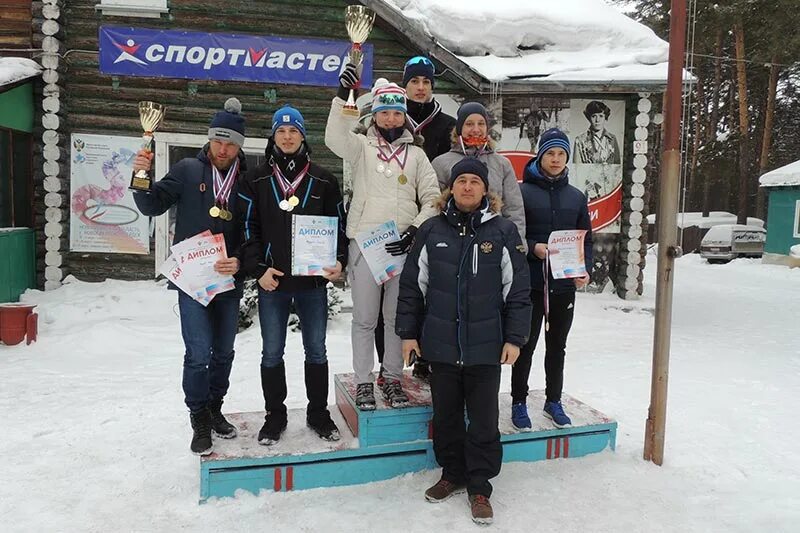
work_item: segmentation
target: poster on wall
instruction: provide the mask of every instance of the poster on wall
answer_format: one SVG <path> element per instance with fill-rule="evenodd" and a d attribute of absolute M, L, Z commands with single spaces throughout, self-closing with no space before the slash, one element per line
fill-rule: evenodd
<path fill-rule="evenodd" d="M 82 252 L 149 254 L 149 219 L 141 215 L 136 207 L 131 193 L 128 189 L 134 157 L 141 145 L 141 138 L 85 134 L 71 134 L 70 195 L 70 250 Z"/>

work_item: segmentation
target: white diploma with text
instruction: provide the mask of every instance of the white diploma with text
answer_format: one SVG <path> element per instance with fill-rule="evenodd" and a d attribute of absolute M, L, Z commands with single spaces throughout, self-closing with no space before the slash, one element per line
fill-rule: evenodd
<path fill-rule="evenodd" d="M 550 271 L 554 279 L 578 278 L 588 275 L 585 264 L 584 241 L 587 230 L 561 230 L 551 232 L 548 241 L 548 248 L 547 253 Z"/>
<path fill-rule="evenodd" d="M 214 269 L 214 264 L 221 259 L 227 259 L 226 247 L 223 235 L 219 234 L 212 235 L 208 230 L 174 245 L 170 248 L 172 253 L 161 267 L 160 271 L 164 276 L 181 290 L 206 307 L 217 294 L 231 290 L 235 287 L 234 277 L 217 273 Z"/>
<path fill-rule="evenodd" d="M 291 275 L 296 276 L 321 276 L 325 274 L 324 268 L 336 267 L 337 258 L 337 236 L 339 219 L 335 217 L 312 215 L 293 215 L 292 220 L 292 254 Z"/>
<path fill-rule="evenodd" d="M 395 221 L 392 220 L 382 224 L 374 229 L 357 234 L 355 239 L 363 256 L 366 261 L 377 284 L 381 285 L 400 274 L 406 258 L 406 254 L 399 256 L 393 256 L 386 251 L 385 245 L 399 240 L 400 236 Z"/>

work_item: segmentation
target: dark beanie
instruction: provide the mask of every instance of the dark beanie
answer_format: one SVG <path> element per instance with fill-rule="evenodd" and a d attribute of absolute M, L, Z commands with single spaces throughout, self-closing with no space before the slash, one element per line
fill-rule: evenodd
<path fill-rule="evenodd" d="M 229 98 L 224 105 L 224 109 L 216 113 L 211 122 L 208 132 L 208 139 L 231 142 L 241 147 L 244 144 L 245 120 L 241 113 L 242 106 L 239 100 L 235 98 Z"/>
<path fill-rule="evenodd" d="M 548 149 L 556 147 L 564 149 L 567 155 L 567 161 L 570 157 L 570 141 L 566 134 L 557 128 L 552 128 L 545 131 L 540 137 L 537 152 L 537 159 L 540 159 Z"/>
<path fill-rule="evenodd" d="M 406 87 L 411 79 L 418 76 L 424 77 L 430 80 L 432 88 L 435 83 L 434 77 L 435 71 L 433 63 L 427 58 L 423 56 L 415 56 L 406 62 L 403 75 L 403 87 Z"/>
<path fill-rule="evenodd" d="M 477 102 L 469 102 L 461 105 L 458 110 L 457 114 L 456 133 L 460 137 L 464 123 L 469 116 L 473 114 L 478 114 L 483 116 L 486 121 L 488 129 L 489 122 L 488 113 L 485 107 L 481 104 Z"/>
<path fill-rule="evenodd" d="M 488 193 L 489 188 L 488 175 L 488 167 L 478 159 L 473 157 L 465 157 L 455 164 L 451 170 L 449 185 L 451 188 L 458 177 L 464 174 L 473 174 L 479 176 L 482 180 Z"/>

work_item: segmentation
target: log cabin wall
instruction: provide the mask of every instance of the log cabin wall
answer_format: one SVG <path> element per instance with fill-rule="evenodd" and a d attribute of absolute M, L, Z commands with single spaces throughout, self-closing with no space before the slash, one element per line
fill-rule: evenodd
<path fill-rule="evenodd" d="M 40 257 L 49 257 L 38 264 L 39 282 L 47 288 L 55 288 L 69 273 L 84 281 L 99 281 L 108 277 L 120 279 L 152 279 L 155 259 L 151 242 L 151 255 L 137 255 L 69 252 L 69 138 L 72 133 L 138 136 L 142 134 L 137 107 L 139 100 L 152 100 L 165 104 L 169 110 L 159 132 L 205 134 L 211 118 L 229 96 L 235 96 L 241 100 L 247 120 L 247 136 L 265 138 L 269 135 L 271 115 L 282 105 L 290 103 L 300 109 L 306 121 L 307 136 L 315 160 L 341 178 L 342 162 L 324 146 L 324 130 L 330 104 L 335 92 L 334 88 L 240 82 L 110 76 L 99 73 L 98 53 L 98 29 L 101 24 L 159 29 L 181 29 L 211 33 L 233 33 L 336 40 L 348 40 L 344 22 L 344 8 L 349 3 L 342 0 L 313 0 L 303 3 L 292 0 L 234 0 L 223 4 L 209 0 L 170 0 L 169 13 L 157 18 L 103 16 L 95 8 L 99 0 L 71 0 L 62 7 L 57 29 L 49 27 L 50 34 L 42 32 L 38 38 L 52 37 L 48 44 L 64 57 L 59 63 L 55 55 L 47 72 L 50 95 L 56 97 L 59 109 L 54 112 L 42 111 L 43 128 L 39 133 L 50 139 L 57 160 L 47 159 L 40 153 L 41 211 L 51 210 L 42 224 L 52 221 L 40 241 Z M 405 60 L 421 52 L 379 18 L 368 40 L 374 45 L 374 78 L 384 76 L 399 83 Z M 454 80 L 444 77 L 437 85 L 437 91 L 460 91 Z M 58 0 L 44 0 L 55 5 Z"/>
<path fill-rule="evenodd" d="M 31 53 L 27 50 L 31 48 L 33 31 L 32 26 L 32 0 L 0 0 L 0 49 L 4 50 L 0 55 L 5 56 L 15 56 L 30 57 Z"/>

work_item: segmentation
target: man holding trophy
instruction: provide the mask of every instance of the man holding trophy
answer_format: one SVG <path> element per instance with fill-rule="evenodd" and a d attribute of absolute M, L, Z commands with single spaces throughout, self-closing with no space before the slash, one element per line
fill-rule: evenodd
<path fill-rule="evenodd" d="M 243 271 L 258 280 L 258 304 L 262 341 L 261 380 L 266 412 L 265 422 L 258 435 L 258 443 L 269 446 L 278 441 L 287 425 L 287 389 L 284 356 L 290 307 L 292 303 L 299 317 L 305 354 L 305 381 L 307 397 L 307 425 L 326 441 L 339 440 L 339 432 L 328 411 L 329 370 L 326 353 L 327 303 L 327 282 L 338 278 L 347 262 L 347 239 L 344 232 L 345 220 L 342 194 L 335 176 L 310 160 L 311 150 L 307 143 L 304 119 L 298 110 L 290 106 L 285 106 L 275 112 L 265 154 L 267 161 L 247 174 L 239 194 L 239 207 L 244 216 Z M 322 243 L 316 250 L 308 243 L 314 238 Z"/>
<path fill-rule="evenodd" d="M 150 173 L 153 153 L 148 149 L 141 149 L 134 162 L 134 175 L 131 186 L 138 209 L 146 216 L 159 216 L 174 206 L 177 210 L 174 244 L 206 231 L 224 236 L 227 258 L 217 260 L 213 269 L 220 274 L 233 276 L 239 273 L 239 251 L 241 231 L 237 202 L 233 201 L 238 196 L 238 177 L 245 168 L 245 160 L 241 148 L 244 142 L 245 122 L 238 99 L 230 98 L 225 103 L 224 109 L 213 116 L 208 132 L 209 141 L 194 158 L 186 158 L 176 163 L 162 179 L 154 182 Z M 222 438 L 234 438 L 237 433 L 236 428 L 226 420 L 221 411 L 223 400 L 227 392 L 234 354 L 234 342 L 238 324 L 239 301 L 243 291 L 243 279 L 237 276 L 234 290 L 217 294 L 206 307 L 181 290 L 177 292 L 185 350 L 182 383 L 193 432 L 190 448 L 196 455 L 207 455 L 213 451 L 212 432 Z M 158 105 L 140 105 L 140 110 L 151 115 Z M 161 119 L 145 128 L 147 138 Z"/>

